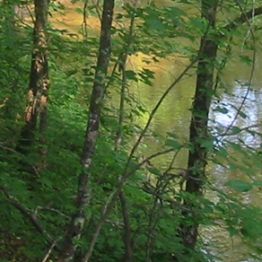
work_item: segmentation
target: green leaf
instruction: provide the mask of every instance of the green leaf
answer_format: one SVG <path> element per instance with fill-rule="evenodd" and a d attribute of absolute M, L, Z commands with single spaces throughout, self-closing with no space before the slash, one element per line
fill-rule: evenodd
<path fill-rule="evenodd" d="M 248 118 L 247 117 L 247 116 L 243 111 L 239 111 L 238 113 L 240 117 L 242 117 L 244 119 Z"/>
<path fill-rule="evenodd" d="M 262 181 L 255 181 L 254 183 L 253 181 L 253 186 L 258 187 L 262 187 Z"/>
<path fill-rule="evenodd" d="M 161 176 L 161 174 L 162 174 L 160 170 L 154 167 L 149 167 L 147 168 L 149 172 L 157 176 Z"/>
<path fill-rule="evenodd" d="M 138 80 L 137 75 L 134 71 L 130 70 L 126 70 L 125 72 L 126 76 L 129 80 L 133 80 L 136 81 Z"/>
<path fill-rule="evenodd" d="M 176 140 L 172 138 L 169 138 L 168 140 L 167 138 L 166 145 L 171 147 L 172 148 L 176 149 L 177 150 L 182 148 L 182 145 Z"/>
<path fill-rule="evenodd" d="M 230 134 L 234 135 L 238 134 L 242 131 L 241 130 L 239 127 L 235 126 L 233 127 L 232 127 L 231 131 L 232 133 Z"/>
<path fill-rule="evenodd" d="M 145 19 L 146 25 L 150 30 L 155 31 L 161 32 L 161 31 L 165 29 L 165 27 L 161 20 L 158 17 L 154 16 L 148 16 L 146 20 Z"/>
<path fill-rule="evenodd" d="M 230 236 L 232 237 L 238 234 L 238 229 L 237 231 L 234 227 L 230 226 L 231 227 L 227 227 L 229 228 L 227 229 L 229 233 Z"/>
<path fill-rule="evenodd" d="M 247 65 L 251 65 L 253 61 L 254 60 L 249 57 L 250 56 L 243 55 L 238 56 L 240 57 L 241 61 L 247 64 Z"/>
<path fill-rule="evenodd" d="M 217 106 L 214 110 L 214 112 L 218 112 L 223 114 L 227 114 L 229 112 L 227 108 L 219 106 Z"/>
<path fill-rule="evenodd" d="M 249 183 L 239 180 L 230 180 L 229 182 L 228 180 L 227 186 L 233 189 L 238 192 L 247 192 L 251 190 L 252 189 L 252 185 Z"/>
<path fill-rule="evenodd" d="M 190 22 L 192 26 L 195 30 L 199 30 L 199 32 L 205 32 L 207 24 L 205 20 L 203 18 L 199 18 L 195 17 L 191 19 Z"/>
<path fill-rule="evenodd" d="M 201 141 L 201 146 L 207 149 L 208 150 L 212 151 L 213 147 L 214 147 L 214 143 L 213 139 L 206 139 Z"/>

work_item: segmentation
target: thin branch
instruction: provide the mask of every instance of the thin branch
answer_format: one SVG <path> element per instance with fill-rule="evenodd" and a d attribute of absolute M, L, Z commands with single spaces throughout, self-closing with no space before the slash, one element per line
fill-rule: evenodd
<path fill-rule="evenodd" d="M 99 0 L 97 0 L 95 3 L 95 0 L 91 1 L 93 2 L 97 15 L 101 23 L 102 21 L 102 17 L 101 13 L 102 11 L 99 5 Z"/>
<path fill-rule="evenodd" d="M 33 24 L 35 24 L 35 18 L 31 10 L 28 5 L 30 3 L 26 3 L 26 9 L 30 17 Z"/>
<path fill-rule="evenodd" d="M 41 262 L 47 262 L 51 254 L 56 246 L 59 239 L 58 239 L 54 241 L 53 241 L 52 245 L 50 247 L 45 256 Z"/>
<path fill-rule="evenodd" d="M 128 204 L 124 192 L 121 190 L 118 195 L 119 197 L 121 208 L 123 219 L 124 224 L 123 235 L 123 241 L 125 245 L 125 251 L 124 258 L 126 262 L 132 261 L 133 259 L 132 237 L 132 234 L 129 216 Z"/>
<path fill-rule="evenodd" d="M 153 206 L 150 211 L 149 218 L 148 228 L 147 233 L 148 236 L 146 246 L 146 261 L 151 261 L 151 256 L 154 246 L 154 242 L 156 237 L 155 234 L 155 229 L 160 217 L 160 213 L 162 206 L 159 206 L 159 199 L 162 203 L 163 202 L 163 198 L 162 196 L 167 192 L 165 192 L 167 187 L 171 180 L 175 178 L 175 176 L 171 176 L 169 175 L 169 171 L 171 170 L 175 160 L 177 156 L 180 151 L 180 149 L 174 153 L 174 155 L 169 164 L 169 165 L 163 173 L 157 180 L 155 188 L 152 190 L 152 194 L 154 197 L 154 201 Z"/>
<path fill-rule="evenodd" d="M 250 10 L 248 13 L 245 13 L 240 4 L 238 4 L 242 14 L 239 19 L 243 22 L 247 22 L 249 25 L 252 38 L 253 42 L 253 46 L 254 48 L 252 56 L 252 63 L 249 80 L 248 83 L 248 87 L 245 94 L 237 111 L 233 119 L 225 131 L 223 135 L 219 141 L 218 140 L 219 143 L 223 141 L 224 138 L 229 131 L 232 127 L 237 119 L 247 99 L 251 89 L 251 86 L 254 75 L 255 67 L 256 55 L 256 51 L 255 46 L 256 42 L 254 33 L 252 29 L 252 27 L 249 21 L 249 19 L 253 18 L 258 12 L 255 11 L 255 9 Z M 262 6 L 261 9 L 261 13 L 259 14 L 262 14 Z"/>
<path fill-rule="evenodd" d="M 237 126 L 237 130 L 235 132 L 233 131 L 230 133 L 229 133 L 223 132 L 225 133 L 218 135 L 221 136 L 233 136 L 240 133 L 244 131 L 250 132 L 254 132 L 253 131 L 249 129 L 256 128 L 257 128 L 261 126 L 261 124 L 255 124 L 253 125 L 247 126 L 242 128 L 238 128 Z M 232 128 L 236 127 L 234 126 L 230 127 Z"/>
<path fill-rule="evenodd" d="M 35 214 L 29 209 L 24 206 L 13 196 L 3 187 L 1 185 L 0 190 L 4 195 L 10 204 L 18 210 L 20 211 L 20 213 L 26 217 L 36 229 L 40 234 L 44 236 L 44 237 L 50 245 L 53 241 L 51 237 L 42 226 L 39 222 Z"/>
<path fill-rule="evenodd" d="M 55 213 L 61 216 L 67 218 L 65 219 L 70 219 L 70 216 L 69 216 L 65 214 L 59 210 L 53 208 L 45 207 L 38 206 L 36 209 L 35 213 L 37 213 L 39 211 L 47 211 Z"/>
<path fill-rule="evenodd" d="M 156 153 L 143 160 L 140 164 L 136 165 L 132 170 L 128 172 L 128 169 L 130 165 L 132 158 L 142 139 L 146 133 L 157 111 L 167 96 L 171 91 L 181 80 L 193 66 L 198 60 L 198 57 L 197 57 L 191 61 L 191 62 L 165 91 L 153 109 L 150 114 L 147 122 L 139 137 L 131 150 L 129 157 L 127 161 L 126 166 L 123 173 L 119 178 L 119 182 L 115 190 L 111 194 L 108 199 L 103 209 L 100 221 L 97 225 L 88 250 L 82 262 L 88 262 L 92 256 L 93 250 L 101 229 L 107 217 L 110 212 L 112 207 L 116 200 L 117 196 L 122 189 L 129 177 L 133 175 L 138 169 L 152 159 L 161 155 L 170 153 L 175 149 L 170 149 Z"/>
<path fill-rule="evenodd" d="M 124 113 L 126 94 L 127 83 L 126 72 L 126 68 L 127 60 L 130 48 L 132 44 L 134 30 L 135 20 L 135 16 L 136 15 L 132 14 L 130 21 L 129 29 L 127 35 L 127 40 L 125 44 L 124 51 L 121 57 L 120 66 L 122 73 L 121 89 L 120 96 L 119 112 L 118 123 L 118 128 L 116 132 L 115 143 L 115 151 L 118 151 L 123 141 L 123 129 Z M 121 206 L 124 225 L 123 239 L 125 246 L 125 254 L 124 258 L 126 262 L 134 260 L 133 259 L 132 241 L 131 236 L 131 228 L 129 218 L 129 213 L 128 209 L 127 202 L 124 192 L 121 190 L 119 193 L 119 198 Z"/>
<path fill-rule="evenodd" d="M 87 40 L 88 34 L 87 26 L 88 12 L 88 4 L 89 0 L 85 0 L 83 10 L 83 18 L 82 27 L 84 40 Z"/>
<path fill-rule="evenodd" d="M 114 204 L 120 191 L 121 191 L 127 179 L 135 173 L 138 169 L 149 161 L 153 159 L 162 155 L 169 154 L 169 153 L 174 151 L 174 149 L 168 149 L 163 151 L 153 154 L 146 158 L 138 164 L 134 166 L 132 170 L 124 176 L 120 177 L 118 184 L 115 189 L 110 195 L 105 205 L 104 205 L 100 220 L 97 225 L 95 229 L 95 233 L 94 233 L 88 250 L 82 262 L 89 262 L 93 252 L 93 250 L 102 227 L 106 220 L 106 219 L 110 212 L 112 207 Z"/>
<path fill-rule="evenodd" d="M 242 12 L 242 14 L 237 18 L 225 26 L 223 27 L 228 31 L 232 31 L 238 27 L 239 25 L 244 23 L 248 20 L 255 17 L 255 16 L 262 15 L 262 6 L 252 9 L 247 12 Z"/>
<path fill-rule="evenodd" d="M 1 143 L 0 144 L 0 148 L 3 150 L 18 154 L 20 153 L 18 152 L 14 149 L 6 146 Z"/>
<path fill-rule="evenodd" d="M 132 158 L 135 152 L 139 146 L 149 127 L 155 115 L 159 108 L 162 104 L 165 99 L 171 91 L 181 80 L 193 66 L 198 60 L 198 57 L 194 59 L 191 62 L 184 70 L 174 81 L 166 90 L 160 98 L 157 103 L 153 109 L 150 114 L 147 122 L 145 126 L 139 136 L 137 140 L 131 150 L 123 175 L 127 172 L 128 169 Z"/>

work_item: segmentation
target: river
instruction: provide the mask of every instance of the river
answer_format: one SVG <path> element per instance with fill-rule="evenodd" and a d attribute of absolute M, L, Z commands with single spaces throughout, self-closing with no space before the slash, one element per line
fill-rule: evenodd
<path fill-rule="evenodd" d="M 262 129 L 261 123 L 262 117 L 262 76 L 259 71 L 259 63 L 262 58 L 261 53 L 257 58 L 257 65 L 252 82 L 251 88 L 248 92 L 248 83 L 250 76 L 250 68 L 236 61 L 228 65 L 229 71 L 226 67 L 223 77 L 223 80 L 229 92 L 221 95 L 219 104 L 229 111 L 222 113 L 216 111 L 217 104 L 217 100 L 213 100 L 209 124 L 212 130 L 219 129 L 221 134 L 221 130 L 226 130 L 234 122 L 234 126 L 241 128 L 251 126 L 255 126 L 251 130 L 261 133 Z M 165 136 L 167 132 L 175 133 L 181 142 L 187 141 L 188 135 L 190 116 L 190 109 L 194 92 L 195 81 L 195 77 L 189 77 L 176 86 L 161 106 L 152 123 L 152 131 Z M 252 259 L 250 254 L 251 250 L 237 237 L 231 237 L 223 226 L 215 227 L 202 228 L 201 234 L 203 242 L 207 244 L 207 248 L 211 253 L 219 255 L 223 261 L 234 262 L 245 262 L 262 261 Z M 156 103 L 165 89 L 167 88 L 174 79 L 178 67 L 182 67 L 183 61 L 171 62 L 162 66 L 160 64 L 156 72 L 153 86 L 147 86 L 139 83 L 135 89 L 135 92 L 138 98 L 149 112 Z M 235 192 L 231 192 L 226 185 L 229 179 L 248 180 L 250 174 L 237 170 L 233 171 L 209 162 L 208 172 L 212 182 L 216 188 L 235 197 L 239 197 L 243 203 L 250 204 L 261 207 L 262 199 L 262 195 L 261 191 L 254 189 L 247 193 L 236 194 Z M 233 135 L 225 138 L 217 136 L 218 140 L 224 141 L 223 139 L 234 142 L 240 139 L 247 145 L 254 148 L 260 148 L 262 143 L 261 136 L 252 134 L 248 132 L 242 132 L 237 135 Z M 146 151 L 155 152 L 163 147 L 163 141 L 149 140 Z M 185 168 L 187 161 L 187 152 L 185 151 L 178 155 L 176 163 L 176 168 Z M 246 100 L 243 106 L 242 112 L 244 117 L 239 116 L 234 120 L 237 113 L 237 109 L 241 104 L 246 95 Z M 207 190 L 206 195 L 215 201 L 217 197 L 216 193 Z M 260 181 L 262 177 L 261 170 L 257 170 L 257 173 L 253 176 Z M 145 115 L 145 117 L 138 120 L 139 124 L 144 125 L 149 115 Z M 165 165 L 166 158 L 164 158 L 158 163 Z M 252 160 L 248 159 L 247 166 L 252 166 Z M 230 70 L 237 67 L 238 71 Z"/>

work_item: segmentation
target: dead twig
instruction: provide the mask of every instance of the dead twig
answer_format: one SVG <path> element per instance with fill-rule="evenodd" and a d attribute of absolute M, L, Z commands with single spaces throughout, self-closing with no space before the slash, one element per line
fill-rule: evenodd
<path fill-rule="evenodd" d="M 50 236 L 39 222 L 37 216 L 29 209 L 22 204 L 13 196 L 7 191 L 7 189 L 1 186 L 0 189 L 0 190 L 6 198 L 10 204 L 18 210 L 23 216 L 27 218 L 40 234 L 45 238 L 48 243 L 49 244 L 53 243 L 52 237 Z"/>
<path fill-rule="evenodd" d="M 48 250 L 46 254 L 41 262 L 47 262 L 51 254 L 56 246 L 57 243 L 59 239 L 56 239 L 52 244 Z"/>

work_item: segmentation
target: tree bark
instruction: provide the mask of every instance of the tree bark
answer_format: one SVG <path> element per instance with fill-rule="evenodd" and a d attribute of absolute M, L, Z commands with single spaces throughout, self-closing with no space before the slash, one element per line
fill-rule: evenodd
<path fill-rule="evenodd" d="M 202 17 L 208 21 L 208 27 L 207 32 L 201 39 L 199 54 L 199 60 L 197 68 L 197 75 L 195 96 L 193 104 L 190 128 L 190 137 L 189 139 L 191 146 L 189 153 L 188 166 L 188 170 L 186 178 L 186 186 L 185 191 L 190 194 L 197 196 L 202 195 L 202 189 L 205 182 L 205 170 L 207 163 L 207 155 L 208 151 L 203 142 L 209 139 L 208 128 L 208 118 L 210 105 L 213 94 L 213 82 L 215 66 L 215 62 L 217 54 L 218 44 L 214 33 L 218 0 L 202 0 Z M 190 200 L 186 199 L 184 201 L 183 215 L 184 217 L 183 221 L 185 221 L 181 227 L 181 235 L 183 243 L 186 248 L 194 249 L 197 240 L 199 223 L 196 214 L 196 210 L 200 208 Z M 192 225 L 188 226 L 186 222 L 192 219 Z"/>
<path fill-rule="evenodd" d="M 215 61 L 217 56 L 218 46 L 218 41 L 219 37 L 224 37 L 215 32 L 216 16 L 219 0 L 202 0 L 201 14 L 208 22 L 209 26 L 209 30 L 201 39 L 199 51 L 199 61 L 197 71 L 196 91 L 192 109 L 192 114 L 190 128 L 190 136 L 189 140 L 191 145 L 191 150 L 189 151 L 188 168 L 185 191 L 193 196 L 202 196 L 202 189 L 205 182 L 205 170 L 207 163 L 207 158 L 208 150 L 203 144 L 203 142 L 209 139 L 208 128 L 208 118 L 213 92 L 213 83 L 215 68 Z M 199 223 L 196 212 L 199 207 L 191 200 L 185 199 L 183 205 L 183 221 L 192 220 L 192 225 L 187 225 L 185 221 L 181 226 L 179 233 L 181 237 L 186 250 L 194 250 L 197 240 Z M 262 14 L 262 8 L 261 6 L 242 14 L 231 22 L 224 26 L 225 31 L 231 31 L 235 29 L 240 25 L 246 22 L 251 18 Z M 180 261 L 176 256 L 174 261 Z"/>
<path fill-rule="evenodd" d="M 64 239 L 64 242 L 59 261 L 73 261 L 77 246 L 76 241 L 80 239 L 86 219 L 85 211 L 89 203 L 91 190 L 89 182 L 90 178 L 90 169 L 95 150 L 97 138 L 99 132 L 100 116 L 104 96 L 105 84 L 111 52 L 111 29 L 113 17 L 114 4 L 114 0 L 104 0 L 103 7 L 99 52 L 94 82 L 90 100 L 89 115 L 82 158 L 81 160 L 83 168 L 83 172 L 79 175 L 79 181 L 78 192 L 76 202 L 76 213 L 73 215 Z"/>
<path fill-rule="evenodd" d="M 130 21 L 129 31 L 127 37 L 127 42 L 125 43 L 124 50 L 119 62 L 119 66 L 121 70 L 122 76 L 121 87 L 120 98 L 119 111 L 118 124 L 118 128 L 116 132 L 115 145 L 115 151 L 118 151 L 122 143 L 123 139 L 123 131 L 124 113 L 126 93 L 127 86 L 126 69 L 127 62 L 128 56 L 132 42 L 134 30 L 135 15 L 133 12 Z M 123 190 L 121 190 L 118 195 L 122 211 L 123 220 L 124 224 L 123 235 L 123 240 L 125 247 L 125 252 L 123 260 L 126 262 L 130 262 L 133 261 L 133 251 L 131 233 L 131 229 L 128 210 L 127 201 Z"/>
<path fill-rule="evenodd" d="M 20 139 L 17 146 L 17 150 L 22 153 L 26 154 L 33 143 L 35 138 L 34 134 L 36 130 L 37 126 L 38 118 L 40 118 L 39 131 L 43 133 L 46 128 L 47 118 L 47 112 L 48 90 L 49 86 L 48 69 L 47 42 L 47 36 L 46 31 L 48 19 L 48 12 L 49 0 L 34 0 L 35 14 L 34 28 L 33 35 L 33 49 L 31 63 L 31 67 L 29 84 L 29 88 L 27 98 L 27 107 L 26 105 L 24 120 L 25 118 L 25 124 L 21 132 Z"/>

